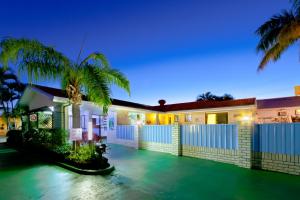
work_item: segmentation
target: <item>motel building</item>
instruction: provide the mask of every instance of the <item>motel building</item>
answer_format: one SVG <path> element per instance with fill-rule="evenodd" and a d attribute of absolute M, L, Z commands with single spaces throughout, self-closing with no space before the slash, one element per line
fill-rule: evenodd
<path fill-rule="evenodd" d="M 300 104 L 299 87 L 295 87 L 295 96 L 289 97 L 267 99 L 257 100 L 253 98 L 240 99 L 225 101 L 207 101 L 166 104 L 166 100 L 160 100 L 159 105 L 153 106 L 113 99 L 107 115 L 102 115 L 102 108 L 88 101 L 84 97 L 80 107 L 81 117 L 80 121 L 83 134 L 85 138 L 89 136 L 89 138 L 106 137 L 116 131 L 116 125 L 167 125 L 178 124 L 182 125 L 195 124 L 236 124 L 245 121 L 250 121 L 254 123 L 291 123 L 300 121 Z M 28 115 L 22 116 L 22 120 L 16 119 L 13 126 L 19 129 L 23 126 L 26 128 L 32 127 L 37 128 L 62 128 L 68 130 L 72 128 L 72 106 L 70 103 L 65 91 L 58 89 L 37 85 L 33 85 L 26 88 L 19 102 L 20 105 L 28 106 L 29 110 Z M 7 124 L 4 119 L 0 118 L 0 135 L 5 135 L 7 131 Z"/>
<path fill-rule="evenodd" d="M 205 101 L 167 104 L 165 100 L 159 100 L 159 105 L 153 106 L 113 99 L 107 114 L 103 115 L 102 108 L 90 102 L 83 95 L 83 100 L 80 106 L 80 128 L 73 129 L 72 106 L 64 90 L 36 85 L 27 86 L 18 104 L 28 107 L 28 112 L 19 119 L 15 121 L 14 126 L 25 131 L 32 129 L 52 129 L 56 128 L 69 130 L 69 141 L 79 141 L 83 145 L 92 140 L 96 142 L 106 142 L 110 144 L 118 144 L 137 149 L 142 149 L 167 153 L 177 156 L 185 156 L 211 160 L 235 165 L 245 168 L 256 168 L 293 174 L 300 175 L 300 123 L 295 123 L 300 121 L 300 104 L 299 87 L 295 88 L 295 96 L 259 100 L 251 98 L 221 101 Z M 1 134 L 5 135 L 7 130 L 3 120 Z"/>

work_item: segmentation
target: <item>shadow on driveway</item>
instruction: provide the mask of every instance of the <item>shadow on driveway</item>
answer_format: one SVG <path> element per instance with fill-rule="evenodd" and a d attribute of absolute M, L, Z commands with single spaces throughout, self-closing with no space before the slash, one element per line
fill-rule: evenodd
<path fill-rule="evenodd" d="M 31 167 L 36 165 L 40 165 L 44 164 L 35 157 L 31 155 L 27 155 L 19 152 L 9 147 L 4 143 L 0 143 L 0 171 L 8 169 L 9 170 L 15 169 L 19 169 Z"/>

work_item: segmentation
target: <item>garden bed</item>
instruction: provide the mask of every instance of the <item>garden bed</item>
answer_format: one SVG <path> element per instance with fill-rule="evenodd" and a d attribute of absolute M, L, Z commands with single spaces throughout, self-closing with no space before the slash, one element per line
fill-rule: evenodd
<path fill-rule="evenodd" d="M 63 155 L 56 152 L 43 147 L 35 148 L 30 147 L 26 147 L 19 150 L 24 151 L 26 151 L 26 153 L 37 154 L 40 159 L 44 160 L 44 161 L 52 163 L 69 170 L 80 174 L 89 175 L 103 175 L 111 173 L 114 169 L 114 166 L 110 165 L 107 161 L 107 158 L 103 157 L 98 158 L 96 159 L 92 159 L 89 161 L 84 163 L 78 162 L 75 161 L 67 158 Z"/>
<path fill-rule="evenodd" d="M 112 166 L 108 163 L 108 159 L 102 156 L 103 151 L 99 151 L 94 144 L 83 144 L 76 147 L 76 150 L 73 149 L 72 145 L 66 143 L 63 135 L 62 139 L 58 138 L 53 139 L 55 135 L 51 133 L 39 131 L 38 134 L 31 130 L 31 132 L 23 134 L 19 132 L 10 132 L 9 137 L 8 143 L 9 145 L 26 154 L 35 155 L 40 159 L 60 166 L 72 171 L 82 174 L 96 175 L 101 173 L 101 175 L 110 173 L 114 170 L 114 166 Z"/>

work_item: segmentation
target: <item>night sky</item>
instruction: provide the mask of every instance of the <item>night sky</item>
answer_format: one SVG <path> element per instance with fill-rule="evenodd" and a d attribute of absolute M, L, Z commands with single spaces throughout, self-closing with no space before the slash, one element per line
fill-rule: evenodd
<path fill-rule="evenodd" d="M 253 33 L 262 23 L 274 14 L 290 7 L 289 0 L 216 0 L 212 1 L 202 0 L 131 0 L 63 1 L 45 0 L 41 1 L 28 1 L 1 0 L 0 23 L 0 37 L 9 36 L 37 39 L 44 43 L 53 47 L 75 60 L 85 37 L 83 57 L 96 50 L 105 54 L 113 67 L 121 70 L 130 80 L 132 93 L 130 97 L 124 92 L 116 88 L 112 88 L 114 98 L 155 105 L 158 99 L 166 99 L 167 103 L 194 101 L 197 95 L 204 92 L 210 91 L 218 95 L 229 93 L 238 98 L 256 97 L 261 98 L 293 95 L 293 86 L 300 84 L 299 73 L 300 69 L 298 44 L 291 48 L 283 55 L 278 63 L 268 65 L 265 71 L 257 73 L 257 67 L 261 56 L 254 51 L 259 38 Z M 37 84 L 60 87 L 59 80 L 55 80 L 55 85 L 49 81 L 41 81 Z M 26 77 L 22 77 L 22 81 L 26 81 Z"/>

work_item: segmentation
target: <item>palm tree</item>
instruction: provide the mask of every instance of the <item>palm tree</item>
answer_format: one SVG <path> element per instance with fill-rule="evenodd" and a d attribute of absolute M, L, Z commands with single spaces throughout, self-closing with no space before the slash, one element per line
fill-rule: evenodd
<path fill-rule="evenodd" d="M 0 42 L 0 60 L 6 68 L 10 63 L 14 63 L 18 65 L 20 71 L 26 71 L 28 75 L 29 83 L 33 80 L 37 81 L 42 78 L 55 78 L 60 77 L 62 81 L 62 87 L 65 89 L 72 104 L 73 120 L 73 128 L 80 128 L 80 111 L 79 107 L 83 95 L 86 95 L 88 99 L 98 105 L 103 106 L 103 112 L 106 113 L 111 102 L 110 95 L 111 97 L 110 86 L 115 85 L 130 93 L 129 81 L 121 72 L 115 69 L 111 68 L 107 60 L 103 54 L 96 52 L 91 54 L 84 59 L 80 60 L 81 49 L 76 62 L 73 61 L 51 47 L 44 45 L 36 40 L 6 38 Z"/>
<path fill-rule="evenodd" d="M 235 98 L 230 94 L 225 93 L 222 97 L 222 100 L 226 101 L 227 100 L 232 100 Z"/>
<path fill-rule="evenodd" d="M 225 93 L 223 96 L 219 96 L 215 95 L 210 92 L 206 92 L 206 93 L 201 94 L 197 96 L 197 100 L 195 101 L 221 101 L 232 100 L 235 98 L 232 95 L 228 94 Z"/>
<path fill-rule="evenodd" d="M 89 100 L 103 107 L 103 112 L 107 114 L 108 107 L 111 103 L 110 93 L 110 85 L 116 85 L 124 90 L 130 94 L 130 90 L 129 83 L 128 79 L 119 71 L 110 67 L 107 60 L 103 54 L 95 52 L 91 54 L 84 59 L 80 62 L 75 63 L 65 70 L 63 74 L 62 81 L 62 87 L 65 88 L 70 100 L 72 104 L 73 122 L 73 128 L 80 128 L 80 110 L 79 106 L 81 103 L 83 94 L 86 95 Z"/>
<path fill-rule="evenodd" d="M 207 92 L 202 94 L 201 94 L 197 96 L 197 101 L 202 101 L 215 100 L 215 94 L 214 96 L 211 92 Z"/>
<path fill-rule="evenodd" d="M 14 109 L 16 104 L 16 100 L 20 99 L 22 93 L 25 87 L 24 84 L 20 83 L 16 76 L 12 71 L 11 69 L 5 69 L 1 67 L 0 68 L 0 109 L 2 112 L 2 116 L 6 119 L 7 123 L 8 126 L 9 124 L 11 116 L 13 119 L 15 115 Z"/>
<path fill-rule="evenodd" d="M 280 14 L 275 15 L 272 17 L 257 29 L 256 34 L 261 38 L 257 46 L 257 52 L 263 52 L 263 57 L 259 65 L 258 70 L 264 69 L 267 64 L 271 61 L 277 61 L 285 50 L 296 42 L 300 37 L 300 0 L 292 0 L 293 4 L 291 9 L 287 10 L 283 10 Z"/>

